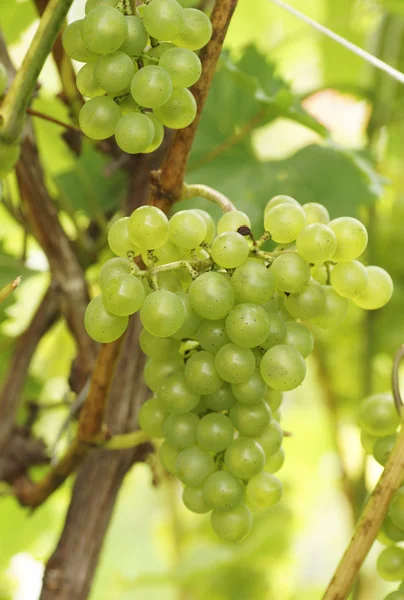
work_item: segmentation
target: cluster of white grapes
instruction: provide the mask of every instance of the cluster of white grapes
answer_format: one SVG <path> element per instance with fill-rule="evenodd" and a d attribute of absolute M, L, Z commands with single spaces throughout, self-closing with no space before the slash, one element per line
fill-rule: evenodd
<path fill-rule="evenodd" d="M 282 495 L 282 484 L 273 474 L 283 465 L 283 432 L 279 424 L 279 410 L 283 392 L 295 389 L 303 382 L 306 372 L 305 358 L 311 353 L 314 345 L 312 327 L 327 328 L 339 324 L 344 317 L 350 299 L 362 308 L 375 309 L 387 303 L 393 291 L 392 281 L 387 272 L 375 266 L 366 267 L 356 259 L 367 249 L 367 230 L 359 220 L 347 216 L 330 221 L 326 207 L 316 203 L 301 205 L 289 196 L 278 196 L 268 201 L 264 216 L 264 235 L 258 240 L 254 240 L 248 215 L 236 210 L 225 213 L 216 224 L 207 212 L 197 209 L 179 211 L 169 219 L 156 207 L 144 206 L 135 210 L 131 216 L 118 219 L 109 230 L 109 245 L 117 257 L 105 262 L 100 273 L 101 295 L 90 301 L 84 321 L 89 335 L 99 342 L 110 342 L 121 336 L 127 327 L 129 315 L 139 311 L 143 328 L 139 344 L 149 359 L 145 368 L 145 381 L 155 395 L 140 408 L 139 424 L 152 438 L 165 438 L 160 447 L 160 461 L 167 471 L 176 475 L 184 485 L 183 501 L 189 509 L 198 513 L 211 512 L 212 527 L 222 540 L 237 541 L 248 533 L 252 524 L 251 512 L 274 505 Z M 270 238 L 279 245 L 271 253 L 261 248 Z M 140 255 L 146 268 L 140 270 L 133 258 Z"/>
<path fill-rule="evenodd" d="M 102 140 L 115 135 L 116 142 L 123 151 L 132 154 L 154 152 L 161 144 L 164 137 L 164 125 L 172 129 L 181 129 L 191 124 L 196 115 L 197 107 L 194 97 L 188 88 L 198 81 L 202 73 L 201 61 L 195 52 L 207 44 L 212 34 L 212 25 L 205 13 L 195 8 L 185 8 L 176 0 L 149 0 L 139 6 L 133 15 L 130 3 L 116 0 L 87 0 L 85 18 L 71 23 L 66 29 L 63 36 L 64 49 L 71 58 L 86 63 L 77 74 L 77 88 L 88 100 L 81 110 L 79 120 L 82 131 L 91 139 Z"/>
<path fill-rule="evenodd" d="M 400 420 L 391 394 L 374 394 L 363 401 L 360 407 L 360 424 L 362 428 L 361 437 L 363 447 L 366 453 L 371 454 L 380 465 L 384 467 L 397 440 L 397 430 L 400 424 Z M 387 546 L 380 554 L 377 563 L 377 571 L 381 578 L 390 582 L 401 582 L 399 589 L 388 595 L 385 600 L 404 600 L 404 549 L 398 545 L 404 542 L 404 485 L 394 495 L 389 507 L 389 511 L 378 537 L 379 541 Z"/>

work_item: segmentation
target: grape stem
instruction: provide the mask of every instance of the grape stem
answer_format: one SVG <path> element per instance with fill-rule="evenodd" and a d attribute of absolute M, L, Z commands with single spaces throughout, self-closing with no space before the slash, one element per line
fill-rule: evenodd
<path fill-rule="evenodd" d="M 403 414 L 403 401 L 401 395 L 399 381 L 399 367 L 404 357 L 404 344 L 402 344 L 397 351 L 394 358 L 392 373 L 392 387 L 394 400 L 397 411 L 400 416 Z"/>
<path fill-rule="evenodd" d="M 220 207 L 223 212 L 228 212 L 236 210 L 236 208 L 230 200 L 225 195 L 210 187 L 202 184 L 194 184 L 190 185 L 184 184 L 181 199 L 191 199 L 197 197 L 201 197 L 206 199 L 215 203 Z"/>
<path fill-rule="evenodd" d="M 159 273 L 173 270 L 182 268 L 186 268 L 189 272 L 192 278 L 195 279 L 199 276 L 200 272 L 205 270 L 212 266 L 213 262 L 210 260 L 198 260 L 190 261 L 180 260 L 155 267 L 145 270 L 138 270 L 133 273 L 135 276 L 142 277 L 156 277 Z"/>
<path fill-rule="evenodd" d="M 126 434 L 116 435 L 112 436 L 110 439 L 103 443 L 100 443 L 100 447 L 110 450 L 117 450 L 128 449 L 136 447 L 146 442 L 152 443 L 149 437 L 145 432 L 138 430 L 139 431 L 131 432 Z"/>
<path fill-rule="evenodd" d="M 2 127 L 0 131 L 0 138 L 8 143 L 13 143 L 17 141 L 22 132 L 24 121 L 24 116 L 36 86 L 37 79 L 56 39 L 65 18 L 74 0 L 50 0 L 44 12 L 37 30 L 23 62 L 14 79 L 0 110 L 0 118 L 2 122 Z"/>
<path fill-rule="evenodd" d="M 10 295 L 19 285 L 21 281 L 21 277 L 20 276 L 5 286 L 1 289 L 0 290 L 0 303 L 7 299 Z"/>

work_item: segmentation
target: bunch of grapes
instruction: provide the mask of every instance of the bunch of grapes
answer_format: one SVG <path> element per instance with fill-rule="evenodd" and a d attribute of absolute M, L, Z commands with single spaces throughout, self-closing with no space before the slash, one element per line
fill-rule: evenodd
<path fill-rule="evenodd" d="M 362 444 L 366 453 L 372 454 L 380 465 L 385 466 L 395 444 L 400 420 L 394 404 L 394 400 L 390 394 L 376 394 L 366 398 L 361 404 L 359 417 L 362 429 L 361 436 Z M 397 544 L 404 542 L 404 485 L 395 493 L 389 507 L 389 511 L 378 537 L 379 541 L 387 546 L 380 554 L 377 564 L 377 571 L 381 578 L 387 581 L 402 582 L 398 590 L 388 595 L 385 600 L 404 600 L 404 549 Z"/>
<path fill-rule="evenodd" d="M 198 81 L 202 72 L 201 62 L 195 51 L 206 45 L 212 34 L 212 24 L 204 12 L 194 8 L 183 8 L 177 0 L 149 0 L 139 6 L 135 14 L 131 14 L 130 2 L 114 0 L 87 0 L 85 18 L 71 23 L 64 32 L 63 43 L 66 53 L 75 60 L 86 63 L 77 74 L 77 87 L 82 94 L 89 99 L 80 111 L 79 120 L 82 131 L 91 139 L 102 140 L 115 135 L 116 142 L 123 151 L 132 154 L 153 152 L 161 145 L 164 135 L 164 125 L 172 129 L 181 129 L 191 124 L 196 115 L 197 107 L 194 97 L 188 88 Z"/>
<path fill-rule="evenodd" d="M 258 241 L 252 237 L 248 215 L 236 210 L 225 213 L 216 224 L 208 213 L 199 209 L 179 211 L 169 219 L 156 207 L 144 206 L 135 210 L 131 216 L 118 219 L 109 230 L 109 245 L 117 257 L 106 262 L 100 272 L 101 295 L 90 301 L 85 318 L 87 332 L 98 342 L 112 342 L 126 330 L 129 316 L 139 310 L 143 327 L 139 345 L 148 358 L 144 373 L 145 381 L 155 395 L 141 407 L 139 418 L 141 428 L 153 438 L 164 438 L 159 451 L 162 466 L 184 483 L 183 501 L 190 510 L 199 513 L 211 512 L 212 529 L 225 541 L 238 541 L 249 532 L 252 522 L 251 512 L 274 505 L 282 495 L 282 484 L 274 475 L 283 464 L 283 432 L 279 424 L 279 412 L 283 392 L 296 389 L 306 376 L 305 358 L 312 352 L 314 343 L 311 327 L 328 328 L 340 323 L 351 300 L 361 307 L 376 310 L 390 299 L 393 287 L 389 274 L 376 266 L 365 267 L 358 259 L 367 246 L 367 231 L 360 221 L 347 217 L 330 220 L 326 208 L 316 203 L 301 205 L 289 196 L 277 196 L 268 202 L 264 216 L 264 234 Z M 263 251 L 262 246 L 270 238 L 278 245 L 273 252 Z M 141 256 L 146 268 L 140 270 L 133 258 Z"/>

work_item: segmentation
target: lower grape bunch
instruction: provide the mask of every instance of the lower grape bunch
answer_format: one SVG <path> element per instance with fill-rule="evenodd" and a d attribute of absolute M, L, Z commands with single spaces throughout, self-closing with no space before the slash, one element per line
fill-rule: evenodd
<path fill-rule="evenodd" d="M 347 217 L 330 220 L 326 208 L 316 203 L 301 205 L 289 196 L 278 196 L 269 201 L 264 214 L 265 234 L 256 242 L 251 236 L 249 216 L 236 210 L 225 213 L 216 224 L 208 213 L 199 209 L 179 211 L 169 219 L 156 207 L 144 206 L 135 210 L 131 216 L 118 219 L 109 230 L 109 246 L 117 256 L 106 262 L 100 272 L 101 295 L 90 301 L 85 318 L 86 331 L 98 342 L 110 342 L 121 336 L 127 326 L 129 316 L 139 310 L 143 328 L 139 345 L 148 358 L 144 373 L 145 381 L 155 395 L 141 407 L 139 418 L 140 427 L 153 438 L 164 439 L 159 450 L 160 460 L 165 469 L 179 478 L 184 485 L 183 500 L 188 508 L 197 513 L 211 512 L 212 527 L 223 541 L 238 541 L 248 533 L 252 524 L 251 511 L 273 506 L 282 496 L 282 484 L 274 475 L 284 463 L 283 432 L 279 424 L 282 393 L 299 387 L 306 375 L 305 358 L 313 351 L 314 339 L 310 327 L 328 328 L 340 323 L 351 300 L 362 308 L 377 309 L 389 301 L 393 288 L 391 278 L 384 270 L 374 266 L 366 267 L 357 260 L 367 246 L 367 231 L 360 221 Z M 280 245 L 272 252 L 262 251 L 262 244 L 270 238 Z M 140 254 L 146 266 L 144 270 L 138 268 L 133 259 Z"/>

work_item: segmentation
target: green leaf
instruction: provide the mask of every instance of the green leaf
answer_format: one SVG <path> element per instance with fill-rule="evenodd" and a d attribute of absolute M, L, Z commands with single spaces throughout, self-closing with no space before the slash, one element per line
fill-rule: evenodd
<path fill-rule="evenodd" d="M 1 24 L 7 44 L 15 43 L 26 29 L 39 17 L 33 1 L 31 0 L 23 0 L 19 2 L 13 0 L 9 2 L 1 2 Z"/>

